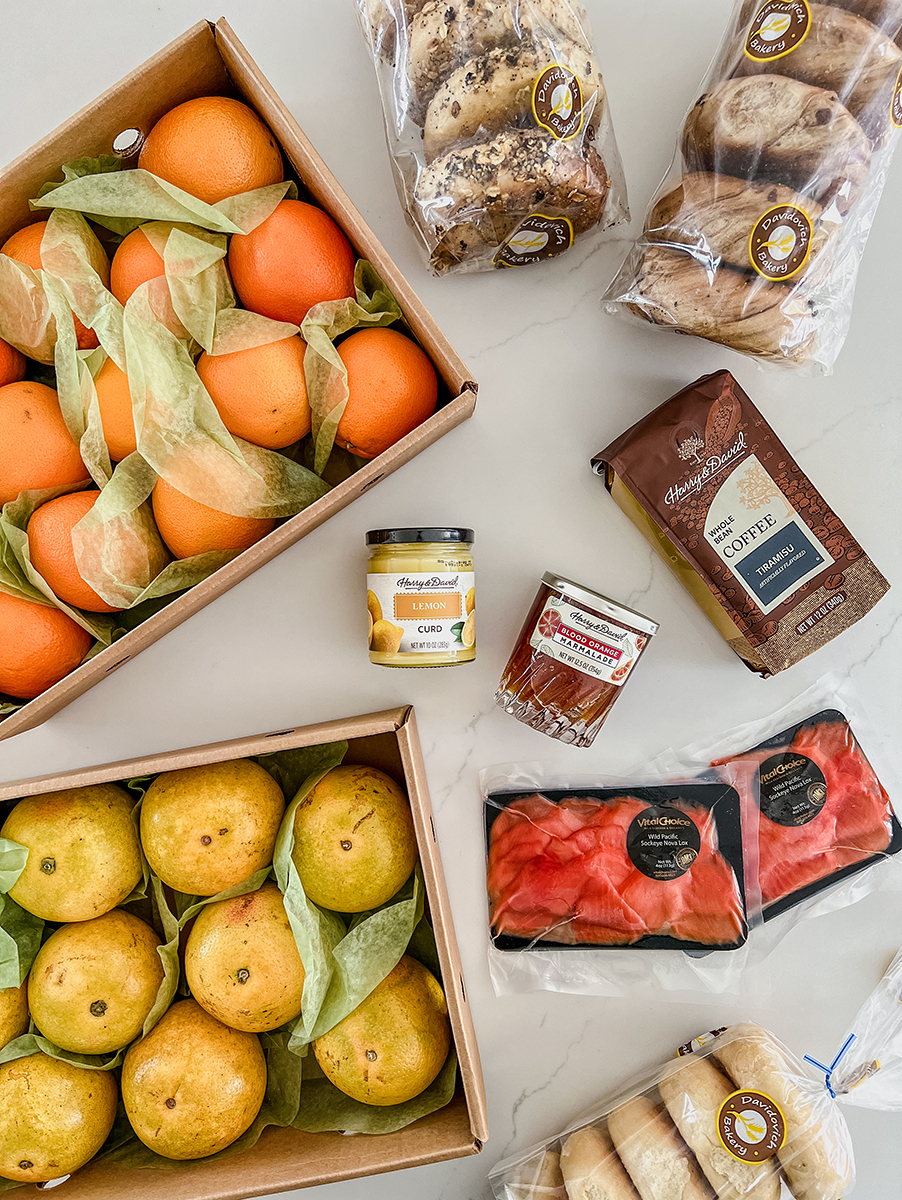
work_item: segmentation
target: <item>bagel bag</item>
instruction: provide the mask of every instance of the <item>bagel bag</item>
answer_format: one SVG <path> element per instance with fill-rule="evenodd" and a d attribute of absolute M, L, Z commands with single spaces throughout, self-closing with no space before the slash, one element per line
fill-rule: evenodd
<path fill-rule="evenodd" d="M 400 201 L 436 275 L 480 271 L 544 261 L 568 250 L 579 236 L 629 220 L 625 183 L 602 76 L 594 53 L 587 17 L 579 0 L 355 0 L 359 21 L 372 54 L 381 93 L 388 145 Z"/>
<path fill-rule="evenodd" d="M 718 54 L 684 122 L 672 166 L 649 206 L 643 231 L 605 296 L 606 310 L 716 342 L 764 362 L 829 374 L 847 334 L 857 271 L 902 124 L 902 5 L 874 0 L 835 0 L 827 4 L 802 0 L 737 0 Z"/>

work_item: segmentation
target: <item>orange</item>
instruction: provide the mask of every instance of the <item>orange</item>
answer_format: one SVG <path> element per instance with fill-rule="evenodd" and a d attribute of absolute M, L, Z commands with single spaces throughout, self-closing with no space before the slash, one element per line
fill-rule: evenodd
<path fill-rule="evenodd" d="M 42 240 L 47 223 L 46 219 L 26 226 L 15 233 L 0 247 L 0 252 L 35 270 L 43 269 L 40 250 Z M 106 254 L 96 237 L 92 237 L 89 247 L 89 260 L 104 284 L 108 288 L 110 279 L 110 265 Z M 87 329 L 76 315 L 74 321 L 78 345 L 79 349 L 93 349 L 100 344 L 95 332 Z"/>
<path fill-rule="evenodd" d="M 106 603 L 83 579 L 77 567 L 72 540 L 72 529 L 91 509 L 100 493 L 95 490 L 68 494 L 49 501 L 39 507 L 28 521 L 27 532 L 31 562 L 59 599 L 74 607 L 88 611 L 108 613 L 120 610 Z"/>
<path fill-rule="evenodd" d="M 228 197 L 282 181 L 284 174 L 280 150 L 270 130 L 252 110 L 237 100 L 219 96 L 210 96 L 189 100 L 166 113 L 151 129 L 140 152 L 137 165 L 209 204 L 214 204 Z"/>
<path fill-rule="evenodd" d="M 119 462 L 137 449 L 137 444 L 131 395 L 127 375 L 121 371 L 112 358 L 108 358 L 103 364 L 94 380 L 100 412 L 104 438 L 113 462 Z"/>
<path fill-rule="evenodd" d="M 26 368 L 26 357 L 6 342 L 0 339 L 0 386 L 23 379 Z"/>
<path fill-rule="evenodd" d="M 268 218 L 247 235 L 233 235 L 229 248 L 228 263 L 235 289 L 245 307 L 271 318 L 300 325 L 310 308 L 322 301 L 354 297 L 354 252 L 338 225 L 321 209 L 297 200 L 283 200 Z"/>
<path fill-rule="evenodd" d="M 164 260 L 153 247 L 140 226 L 126 236 L 114 253 L 110 268 L 110 290 L 117 300 L 124 305 L 138 286 L 150 279 L 165 275 Z"/>
<path fill-rule="evenodd" d="M 23 381 L 0 386 L 0 506 L 16 498 L 23 490 L 48 488 L 77 483 L 89 477 L 80 453 L 65 424 L 56 392 L 43 384 Z"/>
<path fill-rule="evenodd" d="M 297 335 L 286 339 L 230 353 L 213 356 L 203 352 L 197 363 L 197 372 L 229 432 L 259 446 L 277 450 L 295 443 L 310 431 L 311 419 L 304 372 L 305 344 Z"/>
<path fill-rule="evenodd" d="M 429 357 L 410 339 L 390 328 L 362 329 L 348 337 L 336 348 L 347 370 L 349 399 L 338 425 L 336 443 L 354 454 L 367 459 L 374 458 L 414 429 L 434 412 L 437 400 L 437 377 Z"/>
<path fill-rule="evenodd" d="M 93 642 L 91 636 L 66 614 L 54 607 L 0 593 L 0 692 L 22 700 L 32 699 L 56 683 L 81 663 Z"/>
<path fill-rule="evenodd" d="M 447 1006 L 440 984 L 428 970 L 414 959 L 404 955 L 390 973 L 354 1010 L 327 1033 L 313 1042 L 314 1056 L 328 1079 L 339 1089 L 360 1102 L 380 1106 L 402 1103 L 418 1095 L 434 1081 L 446 1059 L 452 1042 Z"/>
<path fill-rule="evenodd" d="M 186 558 L 210 551 L 245 550 L 268 534 L 275 526 L 274 519 L 259 519 L 233 516 L 211 508 L 188 497 L 161 478 L 155 486 L 152 495 L 153 512 L 160 534 L 170 551 L 178 558 Z"/>

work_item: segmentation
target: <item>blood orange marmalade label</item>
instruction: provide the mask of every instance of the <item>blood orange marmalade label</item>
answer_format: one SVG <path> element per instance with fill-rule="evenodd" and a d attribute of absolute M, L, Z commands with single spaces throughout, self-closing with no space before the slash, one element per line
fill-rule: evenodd
<path fill-rule="evenodd" d="M 593 614 L 589 614 L 559 598 L 552 598 L 539 618 L 529 640 L 530 646 L 549 657 L 594 678 L 619 686 L 624 683 L 647 641 L 646 637 Z"/>

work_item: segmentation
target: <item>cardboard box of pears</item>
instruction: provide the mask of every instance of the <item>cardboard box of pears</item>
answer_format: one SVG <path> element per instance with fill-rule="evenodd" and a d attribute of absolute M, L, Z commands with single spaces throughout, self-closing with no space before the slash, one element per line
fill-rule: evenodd
<path fill-rule="evenodd" d="M 487 1133 L 483 1087 L 412 710 L 402 709 L 4 785 L 0 790 L 4 843 L 0 927 L 7 945 L 0 1009 L 0 1178 L 35 1183 L 69 1175 L 65 1194 L 75 1197 L 238 1197 L 320 1183 L 479 1152 Z M 347 1139 L 341 1131 L 381 1134 Z"/>
<path fill-rule="evenodd" d="M 0 337 L 32 352 L 23 383 L 40 390 L 76 465 L 56 485 L 22 476 L 15 412 L 1 404 L 0 493 L 0 600 L 8 611 L 0 625 L 0 739 L 35 726 L 340 509 L 473 413 L 476 388 L 464 366 L 227 23 L 195 25 L 0 173 L 0 279 Z M 261 131 L 281 183 L 236 180 L 237 195 L 209 204 L 146 175 L 134 148 L 174 108 L 207 97 L 223 97 L 254 109 L 242 119 Z M 290 204 L 319 220 L 322 237 L 347 259 L 342 277 L 353 275 L 353 298 L 316 304 L 307 318 L 291 318 L 244 299 L 234 271 L 232 243 L 246 245 Z M 391 338 L 428 373 L 434 408 L 417 403 L 414 419 L 394 425 L 373 407 L 368 420 L 387 435 L 364 447 L 353 437 L 333 442 L 343 410 L 342 346 L 351 338 Z M 285 374 L 300 374 L 313 428 L 290 445 L 240 431 L 205 391 L 217 371 L 229 370 L 242 399 L 264 391 L 258 367 L 237 360 L 273 349 L 294 351 Z M 128 230 L 147 239 L 149 252 L 166 263 L 166 276 L 143 283 L 124 305 L 105 287 L 101 275 Z M 181 545 L 199 523 L 225 513 L 225 524 L 254 527 L 253 536 L 214 550 Z M 77 595 L 47 581 L 54 562 L 38 567 L 37 515 L 43 522 L 52 508 L 60 510 L 45 537 L 56 554 L 63 525 L 67 546 L 63 573 L 76 585 Z M 138 450 L 116 448 L 100 402 L 104 379 L 124 381 L 125 423 Z M 38 671 L 46 643 L 68 648 L 60 670 Z M 14 377 L 0 392 L 16 392 L 20 409 L 38 402 Z M 284 269 L 283 255 L 261 266 L 267 288 Z M 92 498 L 92 508 L 71 521 L 74 490 Z M 167 533 L 162 508 L 175 496 L 178 506 Z M 201 350 L 208 369 L 202 388 L 194 362 Z M 80 598 L 86 585 L 102 602 L 91 609 Z M 51 619 L 64 629 L 43 640 L 41 631 Z M 29 245 L 16 251 L 20 231 Z"/>

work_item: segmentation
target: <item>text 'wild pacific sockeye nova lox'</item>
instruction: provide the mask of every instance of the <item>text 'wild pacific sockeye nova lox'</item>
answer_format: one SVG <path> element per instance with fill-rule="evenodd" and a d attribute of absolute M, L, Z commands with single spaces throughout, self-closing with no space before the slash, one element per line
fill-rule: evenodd
<path fill-rule="evenodd" d="M 730 373 L 724 370 L 698 379 L 648 415 L 591 460 L 618 505 L 655 547 L 731 647 L 751 669 L 769 677 L 808 656 L 865 615 L 889 589 L 889 584 L 839 517 L 830 508 Z"/>

